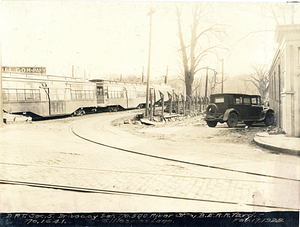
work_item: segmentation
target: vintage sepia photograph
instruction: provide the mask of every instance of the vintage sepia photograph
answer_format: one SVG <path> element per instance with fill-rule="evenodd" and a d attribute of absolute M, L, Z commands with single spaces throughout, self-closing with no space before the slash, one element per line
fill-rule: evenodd
<path fill-rule="evenodd" d="M 300 2 L 154 1 L 18 1 L 2 0 L 1 5 L 0 155 L 0 226 L 279 226 L 298 226 L 300 203 Z"/>

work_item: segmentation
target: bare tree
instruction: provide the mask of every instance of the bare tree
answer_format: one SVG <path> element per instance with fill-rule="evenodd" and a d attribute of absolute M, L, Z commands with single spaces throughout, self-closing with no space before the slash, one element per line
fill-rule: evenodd
<path fill-rule="evenodd" d="M 217 75 L 218 75 L 216 71 L 215 70 L 213 76 L 210 76 L 209 82 L 210 88 L 209 90 L 211 95 L 212 94 L 214 93 L 217 86 L 218 85 L 222 83 Z"/>
<path fill-rule="evenodd" d="M 211 25 L 204 29 L 200 30 L 200 25 L 205 22 L 205 17 L 211 12 L 207 11 L 207 5 L 199 3 L 196 3 L 192 11 L 192 16 L 191 35 L 189 43 L 185 42 L 184 37 L 181 18 L 183 8 L 176 5 L 176 11 L 178 30 L 178 35 L 180 42 L 181 59 L 182 59 L 184 79 L 186 88 L 186 93 L 188 96 L 192 95 L 193 90 L 192 90 L 195 74 L 200 70 L 205 68 L 200 68 L 200 64 L 205 57 L 210 54 L 215 55 L 219 60 L 219 50 L 228 50 L 221 45 L 212 45 L 211 41 L 213 37 L 219 39 L 217 40 L 222 40 L 226 34 L 224 28 L 219 24 L 215 24 Z"/>
<path fill-rule="evenodd" d="M 259 6 L 260 6 L 260 10 L 252 11 L 251 8 L 247 9 L 248 10 L 263 17 L 269 18 L 275 22 L 275 25 L 281 25 L 294 24 L 295 14 L 300 8 L 299 4 L 293 3 L 260 3 Z M 261 33 L 270 32 L 275 32 L 275 27 L 274 25 L 274 29 L 262 29 L 250 32 L 243 37 L 237 40 L 237 42 L 241 41 L 249 36 Z"/>
<path fill-rule="evenodd" d="M 259 65 L 260 64 L 255 64 L 250 66 L 252 70 L 250 74 L 244 76 L 244 77 L 242 80 L 246 83 L 244 84 L 250 83 L 254 85 L 257 89 L 262 98 L 262 100 L 265 100 L 268 90 L 269 86 L 269 80 L 268 71 L 269 67 L 268 66 L 263 64 Z"/>
<path fill-rule="evenodd" d="M 199 76 L 201 77 L 195 78 L 194 79 L 193 87 L 192 91 L 192 95 L 195 91 L 200 91 L 198 92 L 197 92 L 200 96 L 201 92 L 201 88 L 203 84 L 203 75 Z"/>
<path fill-rule="evenodd" d="M 294 23 L 294 19 L 295 13 L 300 7 L 294 3 L 290 2 L 292 3 L 285 4 L 287 3 L 276 3 L 278 4 L 272 3 L 261 3 L 260 5 L 263 10 L 264 10 L 263 15 L 271 18 L 275 20 L 276 25 L 286 25 L 289 21 L 291 25 L 292 24 Z"/>

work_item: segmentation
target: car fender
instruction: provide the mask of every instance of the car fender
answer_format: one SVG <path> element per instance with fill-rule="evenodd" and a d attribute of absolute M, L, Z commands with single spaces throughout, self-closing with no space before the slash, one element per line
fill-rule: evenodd
<path fill-rule="evenodd" d="M 270 109 L 271 108 L 268 108 L 264 109 L 261 113 L 260 120 L 264 120 L 268 112 L 269 113 L 273 113 L 274 114 L 275 113 L 274 110 Z"/>
<path fill-rule="evenodd" d="M 224 114 L 223 119 L 223 121 L 227 121 L 228 119 L 229 114 L 232 112 L 236 113 L 238 115 L 238 119 L 240 120 L 240 116 L 239 112 L 235 109 L 233 108 L 229 108 L 231 109 L 227 109 Z"/>

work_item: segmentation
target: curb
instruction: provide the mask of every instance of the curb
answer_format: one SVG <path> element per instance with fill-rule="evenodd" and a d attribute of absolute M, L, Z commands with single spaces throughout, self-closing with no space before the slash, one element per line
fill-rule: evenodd
<path fill-rule="evenodd" d="M 262 147 L 266 148 L 270 150 L 277 151 L 275 152 L 286 154 L 300 156 L 300 150 L 296 150 L 287 148 L 284 148 L 272 145 L 268 143 L 262 141 L 259 137 L 261 137 L 256 134 L 253 140 L 256 144 Z"/>

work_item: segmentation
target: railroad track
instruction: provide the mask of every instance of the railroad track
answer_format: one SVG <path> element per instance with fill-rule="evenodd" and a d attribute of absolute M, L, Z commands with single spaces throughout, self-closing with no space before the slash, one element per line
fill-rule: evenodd
<path fill-rule="evenodd" d="M 132 155 L 144 156 L 149 158 L 158 159 L 173 163 L 194 166 L 201 168 L 224 171 L 241 174 L 248 175 L 261 178 L 257 181 L 266 183 L 269 180 L 275 180 L 273 179 L 284 181 L 289 181 L 299 183 L 300 181 L 299 179 L 296 179 L 278 176 L 258 173 L 227 168 L 212 165 L 208 165 L 201 163 L 193 162 L 161 156 L 149 154 L 142 152 L 124 148 L 94 140 L 81 135 L 74 130 L 73 126 L 71 126 L 70 129 L 73 134 L 78 137 L 90 143 L 93 143 L 98 145 L 116 150 L 121 152 L 125 152 Z M 105 124 L 112 120 L 103 121 L 98 123 L 97 128 L 98 128 L 107 133 L 116 134 L 116 133 L 111 131 L 105 127 Z M 291 210 L 295 210 L 295 208 L 282 207 L 276 206 L 261 205 L 253 204 L 248 203 L 247 206 L 257 206 L 269 208 L 273 208 Z M 229 201 L 207 200 L 195 199 L 198 201 L 207 201 L 211 202 L 220 203 L 236 204 L 238 203 L 233 203 Z M 195 200 L 192 198 L 174 197 L 170 196 L 168 198 L 178 199 Z M 159 195 L 141 194 L 138 195 L 151 196 L 157 196 Z M 127 192 L 119 191 L 115 193 L 129 193 Z M 251 182 L 251 180 L 246 180 L 247 182 Z M 183 176 L 186 177 L 192 177 L 190 176 Z M 273 182 L 268 182 L 271 184 Z M 166 196 L 160 195 L 164 197 Z M 139 174 L 141 173 L 136 173 Z"/>
<path fill-rule="evenodd" d="M 275 179 L 282 182 L 282 184 L 289 182 L 299 183 L 300 179 L 295 179 L 246 171 L 238 170 L 200 163 L 192 162 L 155 155 L 145 153 L 129 149 L 116 146 L 98 141 L 80 134 L 80 133 L 73 128 L 77 122 L 69 126 L 70 132 L 81 139 L 89 143 L 92 143 L 102 147 L 110 148 L 117 152 L 127 153 L 130 156 L 137 156 L 144 157 L 148 159 L 153 159 L 160 160 L 171 165 L 177 165 L 192 166 L 193 168 L 204 169 L 215 171 L 219 171 L 235 173 L 255 177 L 259 177 L 255 180 L 227 178 L 222 179 L 219 177 L 214 179 L 221 180 L 226 180 L 253 183 L 262 183 L 273 184 L 273 180 Z M 129 190 L 113 190 L 109 188 L 95 188 L 80 186 L 71 186 L 59 184 L 47 184 L 34 182 L 15 180 L 1 179 L 0 182 L 2 184 L 21 185 L 33 187 L 46 188 L 61 190 L 73 191 L 85 193 L 101 193 L 106 194 L 129 195 L 136 196 L 157 197 L 171 199 L 189 200 L 194 201 L 236 205 L 241 204 L 235 201 L 212 199 L 188 197 L 189 196 L 180 196 L 169 194 L 162 194 L 146 193 Z M 181 175 L 169 173 L 152 172 L 146 171 L 145 172 L 139 171 L 130 171 L 110 169 L 80 168 L 65 166 L 56 166 L 44 165 L 43 168 L 51 168 L 72 169 L 76 171 L 84 171 L 105 172 L 123 174 L 132 174 L 156 177 L 166 176 L 176 178 L 187 178 L 199 180 L 207 179 L 211 180 L 215 178 L 187 175 Z M 281 206 L 269 204 L 264 204 L 244 203 L 245 206 L 257 207 L 261 207 L 280 210 L 299 210 L 299 209 L 292 207 Z M 107 120 L 98 122 L 94 127 L 99 130 L 116 135 L 116 133 L 109 130 L 105 126 L 109 120 Z M 35 165 L 11 163 L 0 163 L 0 165 L 11 165 L 30 166 L 34 168 Z M 83 119 L 78 122 L 84 121 L 87 119 Z M 130 115 L 134 113 L 130 113 L 125 115 Z"/>

